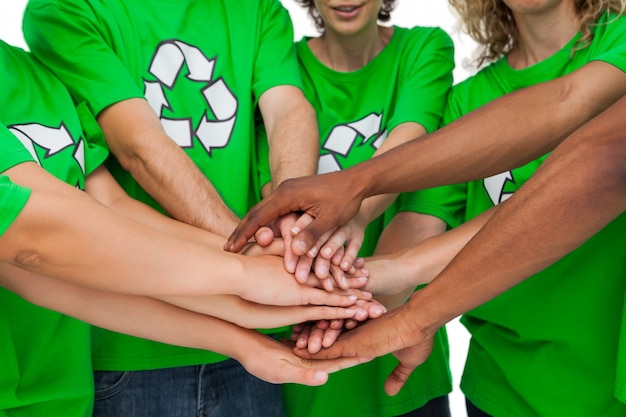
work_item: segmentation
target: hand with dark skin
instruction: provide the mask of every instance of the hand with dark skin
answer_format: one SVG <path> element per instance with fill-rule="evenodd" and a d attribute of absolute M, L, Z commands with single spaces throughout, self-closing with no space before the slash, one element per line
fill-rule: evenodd
<path fill-rule="evenodd" d="M 313 355 L 304 349 L 296 349 L 295 353 L 303 358 L 372 357 L 392 352 L 401 361 L 386 381 L 385 391 L 392 396 L 399 391 L 413 370 L 427 358 L 432 348 L 433 336 L 438 329 L 451 319 L 489 300 L 550 265 L 581 245 L 626 209 L 626 133 L 626 98 L 624 98 L 577 131 L 557 148 L 530 180 L 521 187 L 493 216 L 432 283 L 415 293 L 405 305 L 340 337 L 332 347 Z"/>
<path fill-rule="evenodd" d="M 520 166 L 552 150 L 567 136 L 622 97 L 626 92 L 626 78 L 621 70 L 605 62 L 593 61 L 571 74 L 506 95 L 470 113 L 444 128 L 395 148 L 379 156 L 342 171 L 285 181 L 271 194 L 251 210 L 233 232 L 224 246 L 225 250 L 235 252 L 240 251 L 257 230 L 279 216 L 292 212 L 305 212 L 314 217 L 314 221 L 301 230 L 293 230 L 292 250 L 297 256 L 307 253 L 324 233 L 346 223 L 356 215 L 363 200 L 369 196 L 387 193 L 403 192 L 483 178 Z"/>

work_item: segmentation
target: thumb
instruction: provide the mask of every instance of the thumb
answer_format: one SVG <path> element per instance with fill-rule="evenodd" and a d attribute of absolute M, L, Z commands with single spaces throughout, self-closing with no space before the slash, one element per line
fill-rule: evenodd
<path fill-rule="evenodd" d="M 291 229 L 294 236 L 291 245 L 292 250 L 296 255 L 301 256 L 307 254 L 315 245 L 318 240 L 327 232 L 334 229 L 337 225 L 337 221 L 330 218 L 328 220 L 324 214 L 321 214 L 308 225 L 300 229 L 301 228 L 297 225 Z M 317 253 L 314 253 L 309 256 L 315 256 Z"/>
<path fill-rule="evenodd" d="M 326 383 L 328 379 L 328 374 L 326 371 L 317 369 L 305 369 L 293 365 L 289 365 L 289 369 L 285 369 L 286 376 L 285 374 L 286 380 L 292 383 L 297 383 L 302 385 L 313 386 L 318 386 L 322 385 Z"/>
<path fill-rule="evenodd" d="M 386 393 L 391 396 L 395 396 L 399 392 L 406 382 L 411 374 L 415 368 L 405 366 L 401 363 L 399 363 L 386 380 L 384 388 Z"/>
<path fill-rule="evenodd" d="M 268 227 L 262 227 L 256 231 L 255 236 L 255 241 L 261 246 L 265 247 L 269 245 L 273 242 L 275 235 L 274 231 Z"/>

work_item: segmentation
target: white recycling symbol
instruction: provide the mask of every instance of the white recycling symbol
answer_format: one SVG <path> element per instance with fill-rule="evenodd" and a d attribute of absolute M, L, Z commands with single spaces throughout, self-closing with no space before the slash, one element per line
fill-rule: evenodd
<path fill-rule="evenodd" d="M 34 144 L 46 150 L 45 158 L 50 157 L 69 147 L 75 147 L 73 154 L 74 159 L 76 160 L 83 174 L 85 173 L 85 164 L 84 143 L 82 139 L 75 143 L 65 125 L 61 124 L 58 128 L 54 128 L 35 123 L 28 123 L 30 124 L 12 125 L 9 129 L 28 151 L 41 167 L 42 163 L 35 149 Z"/>
<path fill-rule="evenodd" d="M 160 119 L 164 129 L 170 138 L 182 148 L 189 148 L 193 146 L 193 140 L 194 134 L 209 154 L 213 148 L 222 148 L 227 145 L 231 137 L 235 122 L 238 104 L 237 100 L 222 78 L 213 81 L 213 72 L 215 64 L 217 58 L 209 59 L 198 48 L 177 40 L 169 40 L 160 44 L 155 53 L 149 71 L 158 81 L 152 81 L 144 80 L 146 99 Z M 191 119 L 187 118 L 180 119 L 163 117 L 162 112 L 164 107 L 171 109 L 162 87 L 173 88 L 185 64 L 188 66 L 188 79 L 208 84 L 201 92 L 216 119 L 208 120 L 206 109 L 198 126 L 194 131 Z"/>
<path fill-rule="evenodd" d="M 362 143 L 366 143 L 371 138 L 376 135 L 376 140 L 371 144 L 375 149 L 379 148 L 386 138 L 387 131 L 380 133 L 382 117 L 382 115 L 371 113 L 363 118 L 354 122 L 338 125 L 333 128 L 327 138 L 322 148 L 331 152 L 327 154 L 321 155 L 319 159 L 318 170 L 318 174 L 339 171 L 342 169 L 337 159 L 336 155 L 347 156 L 353 146 L 359 135 L 363 137 Z"/>
<path fill-rule="evenodd" d="M 493 205 L 497 205 L 507 200 L 514 194 L 503 190 L 508 182 L 515 182 L 513 175 L 511 171 L 508 171 L 486 178 L 483 181 L 483 185 Z"/>

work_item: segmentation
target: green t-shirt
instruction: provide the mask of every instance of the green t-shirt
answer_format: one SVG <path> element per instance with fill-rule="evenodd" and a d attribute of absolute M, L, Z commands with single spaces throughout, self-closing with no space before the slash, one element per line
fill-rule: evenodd
<path fill-rule="evenodd" d="M 448 91 L 452 84 L 453 46 L 449 36 L 439 28 L 417 27 L 410 29 L 395 27 L 393 36 L 387 46 L 366 66 L 354 72 L 337 72 L 321 63 L 310 50 L 306 38 L 296 44 L 303 78 L 305 95 L 316 110 L 320 130 L 321 152 L 318 172 L 322 173 L 344 169 L 371 158 L 390 132 L 400 124 L 410 122 L 420 123 L 427 131 L 435 130 L 439 125 Z M 288 384 L 283 387 L 287 415 L 309 417 L 396 416 L 420 407 L 433 398 L 445 395 L 451 391 L 447 338 L 444 329 L 437 334 L 432 354 L 427 361 L 414 372 L 401 392 L 393 397 L 387 396 L 383 389 L 384 382 L 398 362 L 391 354 L 365 364 L 332 374 L 325 385 L 316 387 Z M 361 256 L 371 256 L 384 226 L 385 217 L 392 217 L 396 209 L 392 207 L 367 228 Z"/>
<path fill-rule="evenodd" d="M 90 354 L 90 326 L 61 314 L 30 304 L 15 294 L 0 288 L 0 388 L 0 415 L 21 416 L 55 416 L 84 417 L 91 416 L 93 401 L 93 379 Z M 0 173 L 23 162 L 35 162 L 59 179 L 81 189 L 85 186 L 85 176 L 103 163 L 108 153 L 102 141 L 94 140 L 87 145 L 79 117 L 69 94 L 63 85 L 28 53 L 0 42 L 0 77 L 3 81 L 0 96 L 6 104 L 0 113 L 0 139 L 3 151 L 0 157 Z M 20 191 L 12 204 L 22 204 L 27 196 Z"/>
<path fill-rule="evenodd" d="M 240 217 L 260 199 L 256 162 L 256 140 L 254 130 L 254 111 L 259 97 L 270 88 L 280 85 L 301 86 L 289 16 L 278 0 L 163 1 L 121 0 L 34 0 L 29 2 L 24 16 L 24 33 L 31 50 L 62 79 L 77 100 L 86 102 L 95 115 L 111 104 L 130 98 L 145 97 L 159 116 L 166 131 L 184 150 L 213 184 L 227 205 Z M 224 360 L 224 356 L 209 352 L 167 345 L 96 329 L 94 333 L 94 367 L 99 370 L 139 370 L 208 363 Z M 159 208 L 153 200 L 113 158 L 108 165 L 113 174 L 131 196 Z"/>
<path fill-rule="evenodd" d="M 626 215 L 623 214 L 579 248 L 553 265 L 492 300 L 464 315 L 462 321 L 472 335 L 461 387 L 466 396 L 481 409 L 490 414 L 500 416 L 626 416 L 626 405 L 618 401 L 614 395 L 620 327 L 626 282 Z M 594 60 L 604 61 L 626 71 L 626 17 L 612 18 L 605 16 L 599 21 L 592 44 L 569 57 L 579 34 L 557 53 L 541 62 L 522 70 L 513 70 L 504 58 L 492 64 L 453 89 L 444 119 L 451 121 L 504 94 L 567 74 Z M 521 167 L 483 180 L 452 186 L 456 193 L 464 196 L 466 221 L 508 198 L 535 172 L 546 156 Z"/>
<path fill-rule="evenodd" d="M 1 210 L 0 221 L 0 237 L 9 228 L 21 212 L 27 201 L 30 195 L 30 190 L 12 183 L 9 178 L 3 175 L 0 175 L 0 206 Z M 4 126 L 0 125 L 0 141 L 4 140 L 5 135 L 11 135 Z"/>

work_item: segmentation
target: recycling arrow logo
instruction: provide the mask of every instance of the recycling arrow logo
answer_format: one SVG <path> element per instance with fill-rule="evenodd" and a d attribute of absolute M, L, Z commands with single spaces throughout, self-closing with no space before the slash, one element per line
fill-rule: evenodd
<path fill-rule="evenodd" d="M 196 47 L 177 40 L 168 40 L 159 45 L 153 57 L 149 71 L 158 81 L 144 80 L 145 96 L 148 102 L 160 119 L 164 129 L 170 138 L 182 148 L 191 148 L 193 144 L 193 139 L 195 136 L 209 154 L 213 149 L 226 147 L 230 140 L 234 127 L 238 105 L 237 99 L 222 78 L 213 79 L 215 65 L 217 58 L 209 59 Z M 169 118 L 163 116 L 163 108 L 173 111 L 166 97 L 164 88 L 171 90 L 175 88 L 176 83 L 186 63 L 188 73 L 186 78 L 206 85 L 201 92 L 212 115 L 205 110 L 197 127 L 193 128 L 191 118 Z"/>
<path fill-rule="evenodd" d="M 507 171 L 487 178 L 483 179 L 483 185 L 493 205 L 497 205 L 505 201 L 514 194 L 511 192 L 505 192 L 504 190 L 507 183 L 515 183 L 515 180 L 511 171 Z"/>
<path fill-rule="evenodd" d="M 337 156 L 347 157 L 359 137 L 362 137 L 361 145 L 376 137 L 372 145 L 377 150 L 387 137 L 387 131 L 381 132 L 382 114 L 371 113 L 363 118 L 354 122 L 338 125 L 333 128 L 329 134 L 322 148 L 330 152 L 319 157 L 318 174 L 339 171 L 342 169 Z"/>
<path fill-rule="evenodd" d="M 37 163 L 42 167 L 42 162 L 35 148 L 35 144 L 46 151 L 44 159 L 54 156 L 63 150 L 69 147 L 75 147 L 73 155 L 81 170 L 84 176 L 85 170 L 85 152 L 84 143 L 82 139 L 76 143 L 63 123 L 58 128 L 54 128 L 35 123 L 28 123 L 30 124 L 13 125 L 8 128 L 28 151 Z"/>

